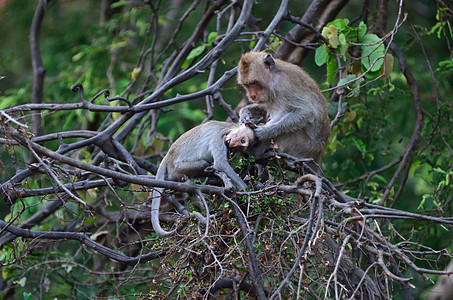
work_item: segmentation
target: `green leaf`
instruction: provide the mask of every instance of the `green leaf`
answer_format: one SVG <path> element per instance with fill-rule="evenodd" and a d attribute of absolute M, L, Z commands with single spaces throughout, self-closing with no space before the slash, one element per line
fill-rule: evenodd
<path fill-rule="evenodd" d="M 135 80 L 135 78 L 136 80 L 141 71 L 141 68 L 136 68 L 138 67 L 134 68 L 132 72 L 131 73 L 131 79 Z"/>
<path fill-rule="evenodd" d="M 124 6 L 128 6 L 130 5 L 129 1 L 120 1 L 116 2 L 112 4 L 111 3 L 111 7 L 112 9 Z"/>
<path fill-rule="evenodd" d="M 327 53 L 325 49 L 325 45 L 322 45 L 316 49 L 315 54 L 315 62 L 317 66 L 322 66 L 325 62 L 326 64 L 327 58 Z"/>
<path fill-rule="evenodd" d="M 433 171 L 434 171 L 441 174 L 448 174 L 446 171 L 438 167 L 434 168 Z"/>
<path fill-rule="evenodd" d="M 34 298 L 34 295 L 31 293 L 23 292 L 23 294 L 24 300 L 30 300 Z"/>
<path fill-rule="evenodd" d="M 27 277 L 22 277 L 20 280 L 15 282 L 17 284 L 18 284 L 22 287 L 24 287 L 26 283 L 27 279 Z M 25 294 L 24 292 L 24 296 L 25 298 Z M 25 299 L 27 299 L 26 297 Z"/>
<path fill-rule="evenodd" d="M 0 90 L 0 109 L 3 109 L 14 105 L 18 105 L 27 101 L 29 101 L 27 99 L 31 97 L 30 93 L 26 91 L 28 89 L 23 87 L 16 90 L 12 89 L 7 91 L 4 95 L 3 93 L 4 92 Z"/>
<path fill-rule="evenodd" d="M 217 37 L 217 32 L 210 32 L 208 36 L 208 44 L 211 45 L 214 40 L 215 42 L 215 40 Z"/>
<path fill-rule="evenodd" d="M 333 132 L 329 138 L 329 140 L 328 147 L 331 152 L 334 153 L 337 151 L 338 145 L 338 140 L 337 138 L 338 132 L 335 132 L 334 134 Z"/>
<path fill-rule="evenodd" d="M 370 71 L 365 74 L 365 76 L 366 78 L 371 79 L 376 78 L 381 74 L 380 70 L 374 72 Z M 365 73 L 367 71 L 366 67 L 362 65 L 362 73 Z"/>
<path fill-rule="evenodd" d="M 366 145 L 363 141 L 359 139 L 354 137 L 352 140 L 356 148 L 361 152 L 363 158 L 366 154 Z"/>
<path fill-rule="evenodd" d="M 185 68 L 189 63 L 191 60 L 201 55 L 205 50 L 207 46 L 207 44 L 203 44 L 191 50 L 181 67 L 181 68 Z"/>
<path fill-rule="evenodd" d="M 256 35 L 252 35 L 251 40 L 249 44 L 249 46 L 252 50 L 254 48 L 256 44 L 256 40 L 257 36 Z"/>
<path fill-rule="evenodd" d="M 338 83 L 338 85 L 341 85 L 347 82 L 354 80 L 356 77 L 357 79 L 357 76 L 353 74 L 351 74 L 347 75 L 344 79 L 343 77 Z"/>
<path fill-rule="evenodd" d="M 190 60 L 199 56 L 203 53 L 206 48 L 206 45 L 204 44 L 202 45 L 197 47 L 191 50 L 191 51 L 187 57 L 187 60 Z"/>
<path fill-rule="evenodd" d="M 346 42 L 346 38 L 344 34 L 342 33 L 340 34 L 338 39 L 341 45 L 343 45 L 347 44 Z"/>
<path fill-rule="evenodd" d="M 383 76 L 382 79 L 388 78 L 393 70 L 394 58 L 390 53 L 388 53 L 385 55 L 384 62 L 384 67 L 382 68 L 382 72 L 381 72 Z"/>
<path fill-rule="evenodd" d="M 358 27 L 358 33 L 359 37 L 357 38 L 361 39 L 366 33 L 367 29 L 367 25 L 362 21 L 361 21 Z"/>
<path fill-rule="evenodd" d="M 438 23 L 435 24 L 428 33 L 428 35 L 431 35 L 437 32 L 438 39 L 439 37 L 440 39 L 440 34 L 442 30 L 442 24 L 438 22 Z"/>
<path fill-rule="evenodd" d="M 330 35 L 328 35 L 329 44 L 334 48 L 337 48 L 338 44 L 338 31 L 336 27 L 332 25 L 330 27 L 329 25 Z"/>
<path fill-rule="evenodd" d="M 385 48 L 379 37 L 375 34 L 367 34 L 360 40 L 361 44 L 362 58 L 361 62 L 363 67 L 367 70 L 372 66 L 369 72 L 375 72 L 380 70 L 384 62 L 384 58 Z M 380 57 L 381 59 L 375 60 Z"/>
<path fill-rule="evenodd" d="M 346 61 L 347 57 L 346 58 L 346 53 L 349 47 L 349 44 L 345 43 L 346 44 L 342 44 L 340 47 L 340 50 L 339 50 L 342 55 L 343 60 Z"/>
<path fill-rule="evenodd" d="M 326 27 L 330 26 L 328 25 L 332 25 L 334 26 L 338 29 L 340 30 L 346 28 L 347 24 L 348 26 L 349 20 L 347 19 L 337 19 L 327 24 Z"/>
<path fill-rule="evenodd" d="M 338 69 L 338 63 L 335 57 L 334 56 L 330 56 L 332 57 L 329 57 L 327 67 L 327 83 L 331 85 L 332 84 L 335 82 L 337 69 Z"/>

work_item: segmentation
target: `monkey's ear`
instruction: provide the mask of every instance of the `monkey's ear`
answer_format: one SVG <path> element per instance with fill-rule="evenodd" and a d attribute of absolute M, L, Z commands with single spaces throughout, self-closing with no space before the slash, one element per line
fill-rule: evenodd
<path fill-rule="evenodd" d="M 250 122 L 248 122 L 244 124 L 245 126 L 250 128 L 253 129 L 257 128 L 258 127 L 254 124 Z"/>
<path fill-rule="evenodd" d="M 248 67 L 248 63 L 244 55 L 242 55 L 240 59 L 240 63 L 239 64 L 242 68 L 246 68 Z"/>
<path fill-rule="evenodd" d="M 264 62 L 265 66 L 268 68 L 272 71 L 275 67 L 275 62 L 270 54 L 268 54 L 265 59 Z"/>

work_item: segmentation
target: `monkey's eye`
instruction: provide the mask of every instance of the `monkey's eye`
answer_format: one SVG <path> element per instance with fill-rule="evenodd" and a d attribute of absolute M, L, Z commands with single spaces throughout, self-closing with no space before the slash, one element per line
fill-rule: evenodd
<path fill-rule="evenodd" d="M 249 87 L 249 86 L 257 84 L 257 82 L 258 81 L 254 80 L 243 84 L 244 87 Z"/>

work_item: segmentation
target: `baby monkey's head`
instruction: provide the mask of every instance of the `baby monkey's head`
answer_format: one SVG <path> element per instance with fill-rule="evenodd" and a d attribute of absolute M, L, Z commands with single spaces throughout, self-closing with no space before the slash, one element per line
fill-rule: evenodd
<path fill-rule="evenodd" d="M 253 130 L 256 126 L 251 123 L 247 123 L 239 126 L 231 131 L 225 136 L 224 141 L 227 146 L 231 148 L 237 149 L 244 152 L 254 143 L 255 139 L 255 134 Z"/>

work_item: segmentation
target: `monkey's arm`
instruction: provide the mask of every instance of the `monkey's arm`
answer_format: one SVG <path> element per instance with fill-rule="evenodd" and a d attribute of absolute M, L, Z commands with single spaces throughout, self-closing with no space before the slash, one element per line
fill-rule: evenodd
<path fill-rule="evenodd" d="M 265 140 L 274 138 L 284 133 L 295 132 L 305 128 L 308 123 L 313 123 L 316 117 L 311 113 L 309 113 L 301 109 L 290 109 L 281 112 L 272 117 L 264 126 L 259 126 L 255 129 L 255 133 L 256 137 L 260 140 Z"/>
<path fill-rule="evenodd" d="M 229 164 L 227 160 L 225 158 L 225 161 L 220 162 L 220 166 L 219 163 L 215 168 L 216 170 L 224 172 L 229 177 L 236 188 L 242 190 L 246 189 L 247 186 L 244 182 Z"/>
<path fill-rule="evenodd" d="M 244 189 L 248 186 L 244 182 L 239 176 L 233 169 L 230 165 L 227 159 L 227 148 L 224 143 L 222 138 L 215 143 L 211 143 L 212 146 L 210 150 L 213 156 L 214 160 L 214 167 L 216 170 L 224 172 L 231 180 L 234 185 L 237 189 Z"/>

